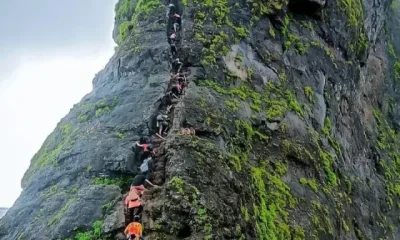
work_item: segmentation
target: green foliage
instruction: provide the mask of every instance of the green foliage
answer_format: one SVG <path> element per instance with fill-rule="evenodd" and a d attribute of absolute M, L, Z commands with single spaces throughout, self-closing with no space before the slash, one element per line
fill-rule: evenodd
<path fill-rule="evenodd" d="M 269 29 L 269 33 L 272 38 L 275 38 L 276 36 L 276 34 L 274 28 L 271 26 Z"/>
<path fill-rule="evenodd" d="M 182 194 L 184 194 L 184 188 L 183 190 L 184 181 L 178 177 L 177 178 L 176 176 L 172 178 L 169 183 L 170 183 L 173 188 L 175 188 L 175 190 Z"/>
<path fill-rule="evenodd" d="M 388 49 L 389 53 L 392 57 L 397 58 L 394 48 L 391 42 L 388 42 Z M 396 2 L 395 0 L 394 2 Z"/>
<path fill-rule="evenodd" d="M 78 232 L 73 239 L 74 240 L 86 240 L 103 239 L 102 236 L 102 231 L 103 221 L 99 220 L 95 222 L 94 222 L 92 226 L 92 230 L 91 231 L 83 232 Z"/>
<path fill-rule="evenodd" d="M 313 200 L 311 201 L 312 207 L 312 221 L 314 225 L 316 231 L 322 231 L 329 234 L 333 235 L 333 229 L 331 220 L 330 216 L 330 212 L 328 207 L 323 205 L 319 202 Z"/>
<path fill-rule="evenodd" d="M 202 86 L 206 86 L 213 89 L 220 94 L 229 95 L 232 97 L 236 97 L 242 100 L 252 100 L 251 108 L 256 111 L 259 112 L 265 111 L 266 116 L 268 120 L 272 120 L 278 117 L 282 117 L 289 110 L 294 111 L 298 116 L 303 117 L 304 113 L 303 109 L 295 98 L 293 92 L 288 90 L 283 90 L 283 86 L 281 84 L 273 83 L 272 81 L 268 82 L 264 89 L 262 93 L 257 92 L 253 90 L 248 87 L 244 83 L 237 87 L 228 90 L 223 88 L 215 82 L 210 80 L 206 80 L 199 83 Z M 229 105 L 234 106 L 231 102 Z M 286 79 L 286 75 L 281 75 L 285 76 Z"/>
<path fill-rule="evenodd" d="M 318 185 L 315 179 L 311 179 L 301 178 L 299 180 L 302 185 L 308 185 L 314 192 L 318 192 Z"/>
<path fill-rule="evenodd" d="M 96 117 L 99 117 L 105 114 L 110 113 L 111 113 L 118 104 L 118 100 L 119 101 L 117 96 L 114 96 L 112 103 L 108 105 L 109 104 L 106 104 L 104 100 L 101 100 L 96 103 L 95 106 L 96 111 L 95 114 Z"/>
<path fill-rule="evenodd" d="M 110 211 L 114 204 L 115 203 L 111 201 L 107 203 L 102 206 L 103 211 L 104 213 L 108 213 Z"/>
<path fill-rule="evenodd" d="M 317 149 L 317 153 L 320 161 L 318 162 L 322 163 L 322 166 L 328 179 L 328 181 L 332 186 L 336 186 L 338 185 L 337 178 L 336 174 L 334 172 L 332 167 L 335 157 L 333 154 L 323 149 L 320 140 L 320 135 L 316 132 L 311 129 L 309 129 L 312 136 L 312 138 L 314 145 Z M 323 132 L 327 132 L 330 133 L 330 125 L 329 125 L 326 120 L 325 126 Z"/>
<path fill-rule="evenodd" d="M 182 0 L 183 5 L 186 7 L 188 6 L 188 0 Z"/>
<path fill-rule="evenodd" d="M 64 206 L 60 209 L 56 215 L 51 218 L 47 225 L 50 226 L 51 226 L 60 220 L 68 209 L 69 209 L 70 205 L 74 199 L 68 199 Z"/>
<path fill-rule="evenodd" d="M 289 187 L 280 179 L 288 167 L 282 162 L 282 167 L 280 171 L 272 170 L 266 166 L 258 168 L 252 167 L 251 170 L 251 175 L 253 182 L 253 186 L 257 194 L 257 199 L 255 204 L 253 205 L 254 215 L 256 222 L 256 230 L 258 235 L 258 239 L 263 240 L 291 239 L 292 234 L 297 231 L 295 229 L 291 229 L 288 218 L 288 213 L 285 209 L 288 207 L 293 207 L 296 202 L 289 190 Z"/>
<path fill-rule="evenodd" d="M 134 9 L 131 9 L 132 4 L 132 0 L 122 0 L 120 4 L 116 7 L 116 20 L 124 20 L 119 26 L 117 39 L 119 44 L 123 43 L 126 39 L 130 33 L 131 29 L 135 26 L 137 26 L 138 20 L 145 20 L 149 16 L 151 12 L 155 11 L 155 10 L 163 8 L 163 6 L 159 0 L 139 0 L 137 1 Z"/>
<path fill-rule="evenodd" d="M 365 33 L 364 24 L 364 11 L 361 0 L 340 0 L 339 2 L 341 10 L 346 14 L 347 18 L 348 25 L 354 29 L 356 36 L 356 41 L 349 46 L 353 48 L 357 54 L 359 54 L 369 48 L 369 43 Z"/>
<path fill-rule="evenodd" d="M 25 235 L 25 233 L 23 232 L 18 235 L 18 240 L 23 240 Z"/>
<path fill-rule="evenodd" d="M 363 234 L 360 229 L 356 226 L 355 225 L 355 230 L 354 228 L 356 236 L 358 239 L 359 240 L 365 240 L 365 238 Z"/>
<path fill-rule="evenodd" d="M 126 185 L 129 185 L 130 179 L 130 177 L 126 176 L 122 176 L 118 178 L 117 178 L 97 177 L 92 180 L 92 184 L 97 185 L 114 185 L 118 186 L 122 188 Z"/>
<path fill-rule="evenodd" d="M 304 230 L 300 227 L 296 227 L 294 230 L 293 236 L 293 240 L 305 240 L 305 235 Z"/>
<path fill-rule="evenodd" d="M 311 31 L 313 30 L 313 26 L 311 22 L 309 21 L 302 21 L 302 25 L 306 28 Z"/>
<path fill-rule="evenodd" d="M 235 61 L 241 63 L 243 62 L 243 54 L 238 53 L 235 57 Z"/>
<path fill-rule="evenodd" d="M 57 160 L 60 155 L 70 152 L 74 143 L 75 136 L 77 135 L 76 129 L 72 130 L 72 125 L 73 124 L 69 123 L 61 126 L 58 126 L 50 135 L 46 140 L 41 148 L 38 153 L 35 154 L 31 161 L 31 164 L 28 170 L 25 174 L 22 180 L 23 187 L 29 181 L 33 174 L 41 168 L 51 165 L 54 167 L 58 166 Z"/>
<path fill-rule="evenodd" d="M 394 70 L 394 76 L 396 81 L 400 81 L 400 61 L 396 60 L 393 66 Z"/>
<path fill-rule="evenodd" d="M 118 35 L 117 37 L 118 43 L 122 43 L 128 37 L 129 33 L 129 29 L 134 26 L 132 24 L 130 21 L 125 21 L 119 25 L 118 31 Z"/>
<path fill-rule="evenodd" d="M 305 95 L 310 102 L 314 103 L 315 99 L 314 101 L 314 93 L 311 87 L 310 86 L 306 86 L 304 89 L 304 91 Z"/>
<path fill-rule="evenodd" d="M 194 28 L 195 32 L 195 39 L 202 43 L 203 47 L 201 57 L 201 62 L 204 66 L 208 66 L 213 68 L 217 68 L 217 64 L 216 59 L 227 54 L 229 50 L 228 47 L 230 42 L 239 42 L 242 38 L 247 36 L 249 32 L 245 26 L 238 24 L 233 24 L 229 14 L 231 10 L 228 0 L 209 1 L 203 1 L 195 0 L 194 2 L 198 4 L 194 20 L 195 24 Z M 216 31 L 213 35 L 206 35 L 203 26 L 206 20 L 206 16 L 208 16 L 207 20 L 211 20 L 211 22 L 207 22 L 207 24 L 211 24 Z M 204 13 L 207 12 L 207 15 Z"/>
<path fill-rule="evenodd" d="M 241 206 L 241 211 L 243 215 L 243 219 L 244 218 L 246 222 L 249 222 L 250 218 L 247 207 L 243 206 Z"/>
<path fill-rule="evenodd" d="M 288 1 L 284 0 L 273 0 L 269 1 L 257 0 L 251 0 L 250 3 L 252 8 L 251 12 L 252 14 L 252 18 L 251 22 L 253 22 L 253 23 L 257 21 L 263 16 L 271 15 L 283 9 L 288 3 Z"/>
<path fill-rule="evenodd" d="M 382 113 L 374 109 L 373 113 L 378 126 L 379 136 L 377 143 L 378 148 L 382 151 L 382 155 L 380 160 L 378 163 L 384 171 L 384 183 L 386 191 L 386 195 L 389 206 L 393 206 L 393 198 L 397 197 L 397 202 L 400 195 L 400 151 L 398 147 L 400 144 L 400 136 L 395 131 L 388 123 Z"/>
<path fill-rule="evenodd" d="M 233 165 L 234 169 L 238 172 L 242 170 L 242 166 L 247 162 L 249 154 L 252 148 L 251 145 L 253 141 L 264 141 L 264 142 L 268 141 L 268 137 L 262 133 L 254 129 L 247 121 L 241 120 L 235 120 L 235 135 L 231 139 L 229 144 L 232 154 L 228 154 L 228 160 L 231 165 Z"/>
<path fill-rule="evenodd" d="M 240 102 L 236 99 L 234 99 L 230 101 L 226 100 L 225 99 L 225 104 L 234 111 L 237 111 L 240 105 Z"/>
<path fill-rule="evenodd" d="M 42 193 L 41 192 L 41 197 L 46 198 L 48 198 L 56 194 L 58 189 L 58 187 L 56 183 L 55 185 L 51 186 L 46 192 Z"/>

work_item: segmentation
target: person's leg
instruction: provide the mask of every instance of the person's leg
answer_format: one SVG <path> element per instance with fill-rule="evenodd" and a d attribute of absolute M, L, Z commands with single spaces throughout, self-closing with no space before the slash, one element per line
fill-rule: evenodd
<path fill-rule="evenodd" d="M 163 128 L 163 124 L 160 124 L 159 127 L 159 133 L 161 136 Z"/>
<path fill-rule="evenodd" d="M 134 208 L 130 208 L 128 209 L 129 213 L 129 219 L 130 223 L 134 221 Z"/>
<path fill-rule="evenodd" d="M 166 133 L 168 129 L 169 124 L 167 123 L 169 122 L 164 121 L 162 125 L 163 125 L 163 129 L 164 129 L 162 132 L 162 133 Z"/>

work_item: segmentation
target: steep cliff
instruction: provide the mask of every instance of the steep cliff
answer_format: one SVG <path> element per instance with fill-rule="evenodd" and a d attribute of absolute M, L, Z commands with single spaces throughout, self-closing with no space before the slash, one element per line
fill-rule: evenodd
<path fill-rule="evenodd" d="M 148 192 L 144 198 L 145 210 L 143 218 L 146 239 L 399 239 L 400 153 L 398 149 L 400 118 L 398 83 L 400 76 L 400 38 L 398 1 L 374 0 L 344 0 L 336 1 L 310 0 L 250 0 L 226 1 L 172 0 L 183 19 L 177 56 L 183 61 L 190 82 L 185 95 L 173 109 L 171 128 L 166 139 L 159 148 L 162 156 L 155 162 L 156 182 L 162 186 Z M 113 35 L 119 46 L 109 63 L 93 80 L 93 91 L 82 99 L 58 125 L 34 157 L 22 181 L 23 193 L 0 223 L 0 239 L 111 239 L 124 228 L 122 194 L 126 192 L 140 162 L 131 149 L 132 143 L 144 135 L 151 136 L 155 130 L 155 116 L 164 106 L 161 100 L 169 86 L 170 54 L 167 40 L 171 27 L 165 13 L 168 3 L 157 0 L 120 0 L 116 7 L 115 27 Z M 181 127 L 194 127 L 197 136 L 180 135 Z"/>

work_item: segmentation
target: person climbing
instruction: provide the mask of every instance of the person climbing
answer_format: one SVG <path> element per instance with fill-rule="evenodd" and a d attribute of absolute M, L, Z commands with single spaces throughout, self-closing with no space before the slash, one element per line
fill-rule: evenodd
<path fill-rule="evenodd" d="M 140 144 L 140 142 L 136 142 L 136 146 L 138 146 L 138 147 L 143 149 L 143 152 L 150 152 L 154 149 L 153 148 L 151 143 L 146 143 Z"/>
<path fill-rule="evenodd" d="M 143 194 L 146 188 L 144 186 L 146 183 L 150 185 L 152 187 L 158 187 L 158 186 L 152 183 L 147 179 L 145 175 L 141 174 L 139 174 L 135 176 L 132 183 L 131 188 L 135 189 L 135 190 L 138 194 L 140 196 Z"/>
<path fill-rule="evenodd" d="M 169 123 L 168 115 L 163 114 L 159 114 L 156 119 L 157 121 L 157 126 L 159 129 L 158 136 L 162 138 L 162 134 L 167 131 Z"/>
<path fill-rule="evenodd" d="M 172 56 L 174 57 L 175 56 L 177 52 L 177 48 L 175 43 L 173 41 L 170 45 L 171 51 Z"/>
<path fill-rule="evenodd" d="M 138 240 L 142 239 L 143 226 L 142 225 L 140 222 L 140 218 L 139 216 L 135 216 L 132 223 L 131 223 L 126 227 L 124 232 L 128 240 Z"/>
<path fill-rule="evenodd" d="M 152 164 L 153 162 L 152 157 L 149 157 L 145 159 L 139 168 L 141 173 L 141 174 L 145 175 L 146 179 L 150 179 L 150 176 L 152 172 Z"/>
<path fill-rule="evenodd" d="M 179 73 L 183 65 L 183 64 L 180 60 L 179 58 L 175 58 L 177 59 L 173 60 L 172 64 L 173 70 L 177 73 Z"/>
<path fill-rule="evenodd" d="M 125 198 L 124 203 L 125 203 L 126 215 L 126 223 L 133 221 L 134 217 L 134 216 L 139 215 L 143 212 L 143 208 L 140 197 L 140 194 L 137 189 L 133 188 L 131 188 L 128 194 Z"/>
<path fill-rule="evenodd" d="M 180 27 L 181 23 L 181 16 L 179 14 L 175 13 L 172 18 L 174 23 L 177 23 Z"/>
<path fill-rule="evenodd" d="M 182 88 L 185 84 L 186 86 L 187 81 L 185 75 L 181 74 L 183 73 L 172 74 L 171 72 L 171 79 L 172 81 L 176 81 L 182 85 Z"/>
<path fill-rule="evenodd" d="M 167 18 L 168 18 L 172 15 L 176 13 L 176 9 L 174 4 L 170 3 L 168 6 L 167 14 Z"/>
<path fill-rule="evenodd" d="M 153 145 L 150 143 L 149 142 L 148 138 L 141 138 L 138 143 L 137 141 L 132 148 L 132 150 L 135 154 L 135 157 L 142 160 L 147 158 L 150 156 L 153 151 Z"/>
<path fill-rule="evenodd" d="M 174 98 L 179 98 L 181 94 L 182 96 L 183 92 L 183 89 L 181 84 L 179 82 L 178 84 L 174 84 L 171 89 L 172 96 L 176 97 Z"/>
<path fill-rule="evenodd" d="M 173 33 L 169 36 L 168 41 L 168 43 L 171 44 L 176 42 L 177 40 L 177 35 L 174 33 Z"/>

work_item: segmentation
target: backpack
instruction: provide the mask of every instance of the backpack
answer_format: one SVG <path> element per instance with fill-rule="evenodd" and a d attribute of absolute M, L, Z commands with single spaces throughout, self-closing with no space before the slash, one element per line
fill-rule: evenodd
<path fill-rule="evenodd" d="M 140 171 L 143 173 L 149 171 L 148 164 L 148 163 L 151 159 L 152 158 L 148 158 L 144 160 L 140 167 Z"/>
<path fill-rule="evenodd" d="M 139 199 L 139 196 L 135 190 L 132 190 L 130 191 L 128 196 L 130 201 L 135 201 Z"/>

